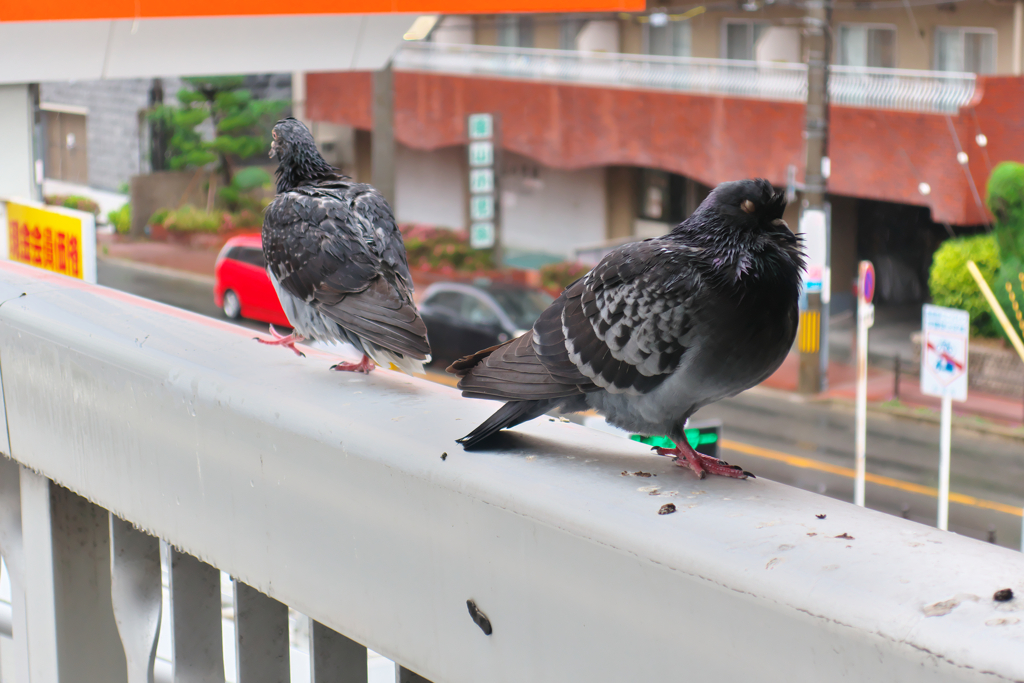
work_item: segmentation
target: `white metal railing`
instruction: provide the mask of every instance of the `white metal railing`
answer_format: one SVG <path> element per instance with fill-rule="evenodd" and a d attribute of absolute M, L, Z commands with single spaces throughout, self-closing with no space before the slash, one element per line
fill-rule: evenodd
<path fill-rule="evenodd" d="M 607 53 L 437 43 L 407 43 L 396 55 L 394 63 L 398 69 L 630 87 L 648 88 L 785 101 L 806 101 L 807 69 L 805 64 Z M 973 96 L 976 77 L 971 73 L 945 72 L 832 66 L 830 72 L 829 96 L 834 104 L 928 112 L 954 112 L 969 102 Z"/>
<path fill-rule="evenodd" d="M 404 666 L 398 680 L 415 681 L 414 671 L 440 683 L 609 681 L 712 681 L 974 681 L 981 670 L 998 680 L 1024 680 L 1024 631 L 1018 623 L 1019 603 L 994 603 L 994 590 L 1020 587 L 1024 555 L 762 479 L 701 481 L 637 443 L 560 421 L 536 420 L 499 439 L 493 450 L 467 453 L 453 442 L 495 409 L 491 403 L 463 399 L 452 389 L 383 369 L 366 377 L 327 372 L 335 358 L 310 349 L 305 358 L 256 344 L 246 329 L 18 265 L 0 262 L 0 391 L 0 527 L 0 548 L 11 571 L 15 671 L 30 671 L 32 683 L 149 681 L 161 618 L 159 538 L 174 546 L 167 567 L 175 681 L 222 680 L 220 569 L 234 577 L 235 662 L 238 683 L 281 683 L 288 680 L 287 605 L 315 620 L 310 635 L 313 681 L 367 681 L 367 646 Z M 655 475 L 643 480 L 621 474 L 640 470 Z M 669 502 L 675 514 L 657 514 Z"/>

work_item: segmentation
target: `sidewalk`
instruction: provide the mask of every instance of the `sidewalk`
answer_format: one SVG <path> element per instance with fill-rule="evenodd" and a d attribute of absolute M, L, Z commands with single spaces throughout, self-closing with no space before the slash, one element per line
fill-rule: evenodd
<path fill-rule="evenodd" d="M 937 421 L 941 402 L 939 398 L 922 395 L 917 377 L 904 375 L 900 378 L 898 403 L 895 394 L 896 390 L 893 371 L 869 367 L 867 387 L 868 406 L 897 415 Z M 953 403 L 954 416 L 989 421 L 1002 428 L 998 430 L 1008 436 L 1015 435 L 1024 436 L 1024 399 L 983 393 L 970 389 L 967 401 Z M 850 365 L 832 361 L 829 365 L 829 389 L 814 400 L 829 400 L 852 404 L 856 396 L 856 369 Z M 779 370 L 761 384 L 765 387 L 790 392 L 796 392 L 800 356 L 794 353 L 788 356 Z M 975 426 L 979 429 L 983 426 L 979 423 Z"/>
<path fill-rule="evenodd" d="M 109 234 L 101 234 L 97 236 L 99 258 L 118 259 L 163 267 L 211 277 L 214 276 L 215 264 L 219 249 L 203 249 L 164 242 L 138 241 L 117 241 L 116 236 Z"/>

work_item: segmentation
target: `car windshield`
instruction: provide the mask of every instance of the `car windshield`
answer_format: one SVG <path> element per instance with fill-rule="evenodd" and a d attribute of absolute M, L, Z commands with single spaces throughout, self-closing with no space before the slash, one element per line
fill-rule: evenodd
<path fill-rule="evenodd" d="M 530 329 L 540 314 L 552 303 L 553 298 L 540 290 L 494 287 L 485 289 L 488 293 L 510 317 L 516 327 L 520 329 Z"/>

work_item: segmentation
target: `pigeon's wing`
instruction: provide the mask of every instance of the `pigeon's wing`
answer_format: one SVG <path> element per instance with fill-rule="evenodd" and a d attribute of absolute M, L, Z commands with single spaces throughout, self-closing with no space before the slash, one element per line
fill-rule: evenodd
<path fill-rule="evenodd" d="M 612 393 L 644 394 L 656 388 L 678 368 L 687 350 L 693 343 L 693 318 L 703 280 L 693 257 L 701 250 L 673 241 L 656 239 L 626 245 L 609 254 L 596 268 L 568 289 L 561 320 L 568 358 L 579 371 L 596 385 Z"/>
<path fill-rule="evenodd" d="M 505 344 L 481 351 L 455 362 L 448 370 L 462 377 L 459 384 L 465 396 L 503 400 L 532 400 L 565 397 L 603 388 L 614 393 L 646 393 L 657 387 L 678 367 L 690 341 L 692 297 L 701 284 L 689 248 L 654 240 L 625 246 L 609 254 L 593 271 L 574 283 L 540 316 L 530 333 Z"/>
<path fill-rule="evenodd" d="M 266 210 L 263 229 L 263 246 L 268 267 L 286 291 L 316 308 L 324 315 L 358 336 L 385 349 L 421 360 L 430 353 L 425 326 L 412 301 L 412 283 L 400 234 L 387 204 L 375 190 L 365 185 L 353 185 L 345 189 L 318 189 L 304 188 L 280 194 Z"/>
<path fill-rule="evenodd" d="M 567 298 L 564 292 L 540 317 L 531 330 L 517 338 L 500 345 L 485 349 L 457 361 L 448 368 L 448 372 L 462 377 L 458 385 L 466 397 L 500 400 L 543 400 L 569 397 L 595 388 L 592 382 L 580 373 L 568 358 L 560 328 L 561 312 Z"/>

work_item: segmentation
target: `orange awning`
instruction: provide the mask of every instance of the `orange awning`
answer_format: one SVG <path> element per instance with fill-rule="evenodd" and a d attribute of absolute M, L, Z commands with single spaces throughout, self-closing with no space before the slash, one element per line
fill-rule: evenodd
<path fill-rule="evenodd" d="M 300 0 L 286 5 L 279 0 L 87 0 L 44 0 L 40 2 L 26 2 L 22 0 L 0 0 L 0 21 L 53 21 L 99 19 L 144 19 L 182 17 L 264 16 L 269 15 L 415 13 L 424 14 L 483 14 L 515 12 L 643 11 L 645 7 L 645 0 L 362 0 Z"/>

